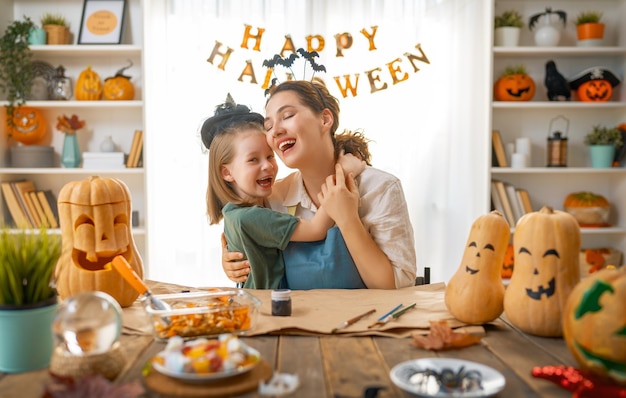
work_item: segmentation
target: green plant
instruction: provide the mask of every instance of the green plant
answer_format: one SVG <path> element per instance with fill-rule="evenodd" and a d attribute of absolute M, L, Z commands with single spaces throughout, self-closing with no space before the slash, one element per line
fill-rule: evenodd
<path fill-rule="evenodd" d="M 33 75 L 31 64 L 32 54 L 30 50 L 28 40 L 29 32 L 35 25 L 28 17 L 24 16 L 24 21 L 16 20 L 9 24 L 0 40 L 0 88 L 6 96 L 7 123 L 9 127 L 13 127 L 13 112 L 16 106 L 22 105 L 26 103 L 26 97 L 30 90 L 32 85 Z"/>
<path fill-rule="evenodd" d="M 504 12 L 500 15 L 495 17 L 495 28 L 502 27 L 516 27 L 520 28 L 524 26 L 524 23 L 521 15 L 515 10 L 509 10 Z"/>
<path fill-rule="evenodd" d="M 56 290 L 51 282 L 56 263 L 61 253 L 61 236 L 48 234 L 45 228 L 38 231 L 27 231 L 23 230 L 13 233 L 5 229 L 0 234 L 0 305 L 14 305 L 19 306 L 39 303 L 55 296 Z"/>
<path fill-rule="evenodd" d="M 46 13 L 41 16 L 40 21 L 42 26 L 45 25 L 59 25 L 65 27 L 69 26 L 68 25 L 66 20 L 65 17 L 60 14 L 59 14 Z"/>
<path fill-rule="evenodd" d="M 595 125 L 590 133 L 587 134 L 584 139 L 585 144 L 590 145 L 606 145 L 611 144 L 617 147 L 623 146 L 622 133 L 618 128 L 614 127 L 608 127 L 597 125 Z"/>
<path fill-rule="evenodd" d="M 583 11 L 578 14 L 576 18 L 575 23 L 577 25 L 588 23 L 598 23 L 602 17 L 604 15 L 600 12 L 596 11 Z"/>

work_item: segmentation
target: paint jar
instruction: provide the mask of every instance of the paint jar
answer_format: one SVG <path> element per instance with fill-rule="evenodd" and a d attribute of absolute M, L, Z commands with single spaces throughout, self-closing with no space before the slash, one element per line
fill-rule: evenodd
<path fill-rule="evenodd" d="M 289 289 L 279 289 L 271 291 L 271 296 L 272 316 L 290 316 L 292 311 L 291 292 Z"/>

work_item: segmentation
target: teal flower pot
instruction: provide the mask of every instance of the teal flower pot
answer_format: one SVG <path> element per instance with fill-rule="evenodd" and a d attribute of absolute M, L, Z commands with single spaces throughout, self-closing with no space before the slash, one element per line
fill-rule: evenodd
<path fill-rule="evenodd" d="M 608 145 L 590 145 L 591 166 L 594 168 L 608 168 L 612 167 L 615 151 L 615 146 L 610 144 Z"/>
<path fill-rule="evenodd" d="M 62 165 L 66 168 L 76 168 L 80 165 L 81 159 L 81 155 L 78 142 L 76 133 L 71 134 L 65 133 L 64 143 L 62 148 L 61 161 Z"/>
<path fill-rule="evenodd" d="M 54 343 L 54 337 L 52 331 L 52 323 L 57 306 L 57 301 L 55 297 L 40 307 L 30 307 L 0 306 L 0 354 L 0 371 L 8 373 L 26 372 L 44 368 L 49 365 L 53 351 Z"/>

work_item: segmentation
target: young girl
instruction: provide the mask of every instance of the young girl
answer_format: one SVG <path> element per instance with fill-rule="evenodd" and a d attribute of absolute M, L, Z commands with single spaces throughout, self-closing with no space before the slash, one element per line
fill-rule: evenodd
<path fill-rule="evenodd" d="M 244 288 L 272 289 L 280 287 L 284 274 L 282 251 L 290 241 L 312 241 L 323 240 L 334 222 L 321 207 L 312 219 L 303 220 L 291 215 L 273 211 L 266 206 L 265 200 L 271 193 L 278 169 L 274 154 L 266 140 L 263 115 L 251 112 L 246 106 L 235 104 L 229 95 L 226 103 L 218 107 L 215 115 L 204 122 L 201 133 L 204 145 L 209 149 L 209 183 L 207 191 L 207 205 L 210 224 L 217 224 L 224 218 L 224 232 L 229 250 L 243 253 L 252 265 L 250 276 L 244 284 Z M 352 165 L 361 169 L 361 161 L 352 161 Z M 358 197 L 354 188 L 354 206 L 358 206 Z"/>

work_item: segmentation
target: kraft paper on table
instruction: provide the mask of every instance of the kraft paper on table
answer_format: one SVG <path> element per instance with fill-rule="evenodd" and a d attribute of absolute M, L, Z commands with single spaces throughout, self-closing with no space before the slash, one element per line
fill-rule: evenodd
<path fill-rule="evenodd" d="M 403 338 L 415 333 L 425 334 L 429 333 L 430 321 L 447 320 L 450 327 L 474 334 L 484 334 L 483 326 L 467 325 L 457 320 L 447 311 L 444 301 L 445 283 L 437 283 L 393 290 L 365 289 L 329 289 L 297 290 L 291 291 L 292 303 L 292 315 L 288 317 L 271 316 L 271 290 L 247 290 L 262 302 L 255 329 L 245 335 L 250 336 L 269 334 L 316 335 L 329 335 L 333 329 L 343 322 L 372 309 L 377 311 L 351 325 L 338 331 L 335 335 L 346 336 L 358 336 L 373 335 Z M 152 333 L 151 325 L 140 303 L 136 302 L 133 306 L 124 309 L 123 324 L 125 333 Z M 367 328 L 380 317 L 399 304 L 406 306 L 416 302 L 416 307 L 407 311 L 403 315 L 381 327 Z M 148 282 L 153 294 L 178 293 L 184 290 L 195 290 L 176 285 L 157 282 Z"/>

